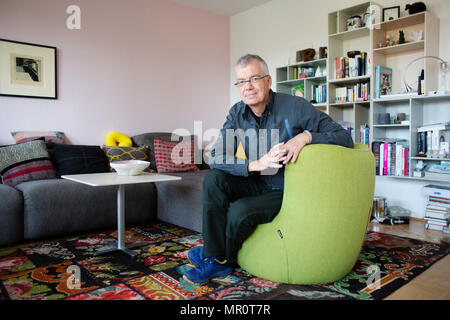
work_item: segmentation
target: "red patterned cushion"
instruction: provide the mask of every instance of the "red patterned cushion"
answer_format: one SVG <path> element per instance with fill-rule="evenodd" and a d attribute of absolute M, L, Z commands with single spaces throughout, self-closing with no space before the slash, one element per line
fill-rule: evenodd
<path fill-rule="evenodd" d="M 157 171 L 159 173 L 197 171 L 200 169 L 194 164 L 194 141 L 184 142 L 169 142 L 163 141 L 159 139 L 154 139 L 154 148 Z"/>
<path fill-rule="evenodd" d="M 48 179 L 52 179 L 56 178 L 55 170 L 52 164 L 49 160 L 38 160 L 18 165 L 9 170 L 5 171 L 2 176 L 3 184 L 13 186 L 26 181 Z"/>

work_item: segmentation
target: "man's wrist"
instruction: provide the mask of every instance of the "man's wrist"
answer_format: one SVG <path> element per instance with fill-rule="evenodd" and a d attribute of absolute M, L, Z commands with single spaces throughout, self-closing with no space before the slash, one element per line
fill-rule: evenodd
<path fill-rule="evenodd" d="M 254 172 L 259 170 L 257 170 L 258 160 L 253 160 L 255 161 L 250 162 L 248 166 L 248 172 Z"/>
<path fill-rule="evenodd" d="M 302 131 L 307 134 L 308 138 L 307 142 L 306 143 L 306 144 L 310 144 L 312 140 L 312 135 L 310 131 L 306 130 Z"/>

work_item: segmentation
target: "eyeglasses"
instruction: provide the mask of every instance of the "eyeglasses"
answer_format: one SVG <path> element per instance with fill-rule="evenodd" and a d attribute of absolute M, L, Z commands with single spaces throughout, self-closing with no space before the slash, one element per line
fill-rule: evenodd
<path fill-rule="evenodd" d="M 269 76 L 270 75 L 265 75 L 263 76 L 253 76 L 248 80 L 238 80 L 234 85 L 238 87 L 242 87 L 243 86 L 247 83 L 256 84 L 257 82 L 258 81 L 265 78 Z"/>

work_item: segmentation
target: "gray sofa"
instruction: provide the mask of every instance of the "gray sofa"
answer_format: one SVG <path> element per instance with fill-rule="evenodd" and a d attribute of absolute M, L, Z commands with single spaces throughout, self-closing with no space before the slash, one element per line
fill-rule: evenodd
<path fill-rule="evenodd" d="M 99 187 L 93 187 L 63 179 L 48 179 L 23 182 L 13 187 L 0 184 L 0 246 L 5 246 L 26 241 L 31 241 L 56 237 L 102 229 L 113 228 L 117 226 L 117 186 Z M 202 220 L 202 183 L 204 174 L 209 170 L 204 169 L 196 172 L 170 173 L 169 175 L 181 176 L 181 180 L 175 181 L 130 185 L 125 186 L 125 222 L 127 226 L 147 223 L 157 220 L 167 222 L 196 231 L 201 232 Z M 153 138 L 157 137 L 170 142 L 171 133 L 148 133 L 132 137 L 134 144 L 138 146 L 145 144 L 153 147 Z M 203 162 L 199 169 L 208 168 Z M 150 154 L 150 163 L 154 162 Z"/>
<path fill-rule="evenodd" d="M 0 184 L 0 246 L 5 246 L 26 241 L 31 241 L 56 237 L 102 229 L 117 227 L 117 187 L 112 186 L 104 187 L 93 187 L 63 179 L 49 179 L 24 182 L 14 187 Z M 201 200 L 203 176 L 207 170 L 201 170 L 196 172 L 174 173 L 169 174 L 183 177 L 177 181 L 130 185 L 126 185 L 125 208 L 127 226 L 141 224 L 159 220 L 171 223 L 193 230 L 201 232 L 202 204 Z"/>

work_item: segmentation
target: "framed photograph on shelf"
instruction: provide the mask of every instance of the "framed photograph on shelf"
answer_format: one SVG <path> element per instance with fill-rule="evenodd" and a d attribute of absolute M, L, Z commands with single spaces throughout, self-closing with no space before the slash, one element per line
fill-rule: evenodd
<path fill-rule="evenodd" d="M 384 66 L 377 65 L 376 67 L 375 84 L 376 94 L 376 98 L 382 98 L 388 95 L 392 94 L 392 68 L 391 68 Z"/>
<path fill-rule="evenodd" d="M 0 39 L 0 95 L 7 96 L 57 99 L 57 82 L 56 47 L 35 44 L 15 41 L 10 40 Z"/>
<path fill-rule="evenodd" d="M 400 16 L 400 6 L 393 6 L 395 7 L 383 8 L 382 14 L 383 16 L 383 22 L 386 21 L 398 19 Z"/>

